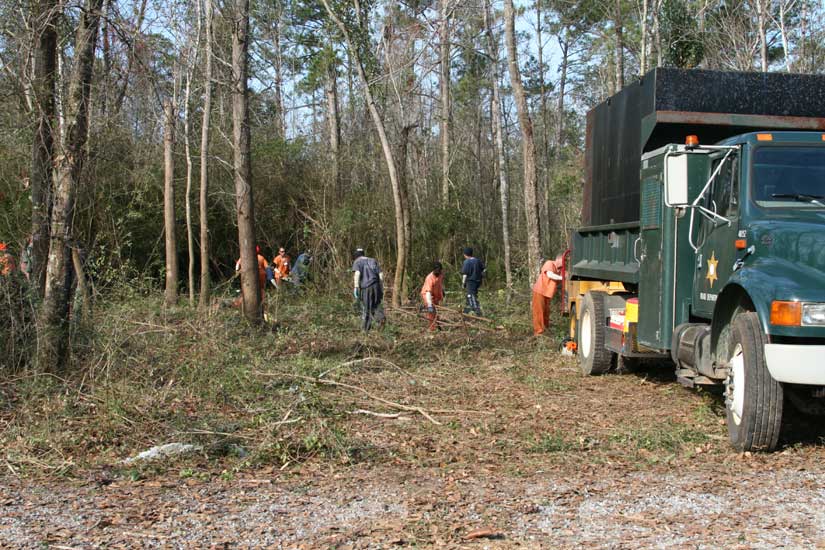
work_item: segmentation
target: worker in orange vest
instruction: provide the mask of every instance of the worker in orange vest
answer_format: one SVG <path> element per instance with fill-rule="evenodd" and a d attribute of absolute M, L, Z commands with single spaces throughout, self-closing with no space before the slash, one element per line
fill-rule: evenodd
<path fill-rule="evenodd" d="M 562 281 L 561 272 L 563 261 L 563 255 L 558 255 L 555 260 L 551 260 L 545 261 L 537 278 L 532 288 L 532 321 L 534 333 L 537 336 L 543 334 L 549 323 L 550 302 L 555 293 L 558 281 Z"/>
<path fill-rule="evenodd" d="M 421 296 L 427 311 L 427 318 L 429 322 L 429 331 L 433 331 L 437 330 L 437 313 L 436 306 L 439 306 L 444 297 L 443 284 L 444 276 L 442 270 L 442 264 L 435 261 L 432 272 L 427 275 L 421 290 Z"/>
<path fill-rule="evenodd" d="M 290 272 L 291 262 L 291 258 L 286 253 L 284 247 L 279 247 L 279 254 L 273 259 L 274 273 L 274 280 L 276 288 L 277 288 L 281 281 L 288 278 Z"/>
<path fill-rule="evenodd" d="M 14 258 L 7 250 L 7 244 L 4 242 L 0 242 L 0 276 L 8 276 L 15 270 L 16 266 Z"/>
<path fill-rule="evenodd" d="M 261 301 L 265 301 L 266 279 L 266 271 L 269 265 L 266 259 L 261 255 L 259 246 L 256 246 L 256 249 L 258 268 L 259 286 L 261 294 Z M 240 257 L 236 262 L 235 268 L 236 272 L 240 270 Z M 240 297 L 236 301 L 236 305 L 240 305 Z"/>

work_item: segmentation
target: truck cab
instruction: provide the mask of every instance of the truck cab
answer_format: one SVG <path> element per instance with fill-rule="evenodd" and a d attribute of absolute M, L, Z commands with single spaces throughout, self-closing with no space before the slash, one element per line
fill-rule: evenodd
<path fill-rule="evenodd" d="M 573 233 L 565 295 L 572 339 L 576 340 L 583 374 L 599 374 L 646 359 L 675 364 L 676 379 L 686 386 L 717 385 L 723 391 L 730 442 L 739 450 L 773 450 L 778 444 L 786 400 L 807 413 L 825 414 L 825 107 L 812 104 L 825 98 L 825 78 L 812 76 L 764 75 L 659 69 L 645 76 L 635 89 L 627 89 L 595 108 L 588 116 L 584 225 Z M 729 92 L 704 106 L 682 95 L 685 84 L 697 89 L 723 87 Z M 796 86 L 806 89 L 809 97 L 791 99 L 790 90 Z M 741 104 L 734 98 L 759 98 Z"/>
<path fill-rule="evenodd" d="M 765 132 L 738 135 L 707 149 L 699 145 L 670 154 L 665 179 L 665 195 L 676 216 L 688 216 L 688 247 L 695 259 L 690 296 L 682 299 L 689 306 L 671 337 L 671 348 L 682 378 L 694 381 L 723 381 L 730 436 L 735 445 L 744 448 L 774 448 L 778 441 L 784 397 L 790 397 L 800 409 L 816 408 L 825 383 L 825 263 L 825 175 L 825 132 Z M 697 194 L 685 166 L 694 163 L 708 178 Z M 672 160 L 684 156 L 688 162 Z"/>

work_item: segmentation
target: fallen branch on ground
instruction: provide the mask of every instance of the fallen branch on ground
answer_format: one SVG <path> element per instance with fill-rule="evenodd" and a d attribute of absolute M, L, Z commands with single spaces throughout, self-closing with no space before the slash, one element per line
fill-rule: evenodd
<path fill-rule="evenodd" d="M 265 376 L 281 376 L 308 381 L 320 384 L 335 386 L 357 391 L 376 401 L 380 402 L 393 408 L 401 410 L 419 413 L 432 423 L 440 426 L 441 424 L 429 414 L 426 410 L 421 407 L 415 406 L 409 406 L 394 402 L 375 395 L 363 388 L 356 386 L 330 380 L 305 376 L 277 371 L 268 373 L 259 371 L 253 371 L 254 374 Z"/>
<path fill-rule="evenodd" d="M 410 373 L 406 371 L 394 363 L 380 357 L 372 356 L 364 358 L 348 361 L 331 368 L 325 371 L 318 376 L 318 378 L 323 378 L 328 374 L 338 369 L 355 365 L 361 363 L 365 363 L 371 361 L 379 362 L 394 368 L 403 374 L 411 378 L 417 378 Z"/>
<path fill-rule="evenodd" d="M 469 315 L 446 308 L 438 308 L 437 313 L 438 317 L 436 321 L 438 325 L 446 327 L 472 329 L 490 333 L 497 333 L 499 329 L 494 329 L 471 323 L 469 325 L 465 322 L 468 320 L 477 320 L 492 323 L 495 321 L 471 315 Z M 398 312 L 408 316 L 413 316 L 425 322 L 430 321 L 421 312 L 416 313 L 411 310 L 399 308 L 391 307 L 388 310 Z M 461 316 L 460 321 L 449 321 L 442 318 L 442 314 L 447 313 L 458 314 Z"/>
<path fill-rule="evenodd" d="M 358 410 L 351 411 L 350 414 L 360 414 L 382 418 L 395 419 L 404 417 L 404 413 L 379 413 L 367 410 L 361 409 L 356 409 Z"/>

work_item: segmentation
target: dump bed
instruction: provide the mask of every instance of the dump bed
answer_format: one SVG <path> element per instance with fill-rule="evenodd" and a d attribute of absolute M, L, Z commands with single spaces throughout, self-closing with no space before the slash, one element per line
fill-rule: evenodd
<path fill-rule="evenodd" d="M 825 75 L 807 75 L 780 73 L 749 73 L 657 68 L 590 111 L 587 116 L 586 145 L 586 175 L 582 212 L 582 225 L 586 227 L 635 222 L 639 220 L 640 186 L 640 161 L 642 154 L 670 143 L 683 143 L 686 135 L 697 134 L 701 143 L 714 143 L 728 137 L 756 130 L 825 130 Z"/>

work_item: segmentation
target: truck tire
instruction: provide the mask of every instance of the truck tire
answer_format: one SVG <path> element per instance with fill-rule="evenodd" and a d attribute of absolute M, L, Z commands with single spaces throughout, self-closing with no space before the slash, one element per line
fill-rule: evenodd
<path fill-rule="evenodd" d="M 725 382 L 725 399 L 729 437 L 732 445 L 739 451 L 771 451 L 776 448 L 780 433 L 784 398 L 782 385 L 772 378 L 767 368 L 764 353 L 765 338 L 756 313 L 748 312 L 736 315 L 731 326 L 731 341 L 728 356 L 731 371 Z"/>
<path fill-rule="evenodd" d="M 607 373 L 611 366 L 613 353 L 605 348 L 606 322 L 605 301 L 606 293 L 597 291 L 589 291 L 585 294 L 582 304 L 577 337 L 577 344 L 580 360 L 580 367 L 583 375 L 598 375 Z"/>

